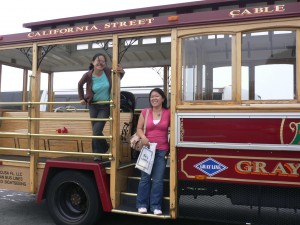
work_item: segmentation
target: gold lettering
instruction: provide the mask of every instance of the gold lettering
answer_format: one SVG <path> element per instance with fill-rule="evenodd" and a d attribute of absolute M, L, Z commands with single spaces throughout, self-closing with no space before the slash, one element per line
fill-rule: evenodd
<path fill-rule="evenodd" d="M 59 33 L 59 29 L 55 29 L 54 31 L 53 29 L 53 34 L 58 34 Z"/>
<path fill-rule="evenodd" d="M 269 173 L 266 168 L 267 167 L 267 163 L 266 162 L 258 161 L 239 161 L 235 166 L 235 171 L 240 174 L 246 174 L 263 175 L 280 176 L 299 177 L 300 175 L 298 171 L 299 171 L 300 167 L 300 163 L 280 163 L 282 162 L 277 163 L 273 170 Z"/>
<path fill-rule="evenodd" d="M 68 28 L 68 33 L 73 33 L 74 31 L 73 32 L 73 27 L 69 27 L 71 28 Z"/>
<path fill-rule="evenodd" d="M 137 25 L 136 20 L 133 20 L 129 21 L 129 26 L 133 26 Z"/>
<path fill-rule="evenodd" d="M 132 20 L 128 21 L 116 22 L 108 23 L 104 24 L 104 29 L 117 28 L 121 28 L 131 26 L 137 26 L 149 24 L 153 23 L 154 19 L 155 18 L 151 18 L 149 19 Z"/>
<path fill-rule="evenodd" d="M 82 26 L 70 27 L 58 29 L 53 29 L 41 31 L 31 32 L 27 34 L 28 38 L 32 38 L 41 36 L 58 35 L 63 35 L 68 33 L 81 32 L 87 31 L 100 30 L 101 29 L 96 26 L 98 25 L 86 25 Z M 134 20 L 118 22 L 105 23 L 104 25 L 104 29 L 119 28 L 121 28 L 131 26 L 137 26 L 149 24 L 153 22 L 155 18 L 149 18 L 151 19 L 146 19 Z"/>
<path fill-rule="evenodd" d="M 251 15 L 252 13 L 247 9 L 246 9 L 240 14 L 241 16 L 246 15 Z"/>
<path fill-rule="evenodd" d="M 125 23 L 124 21 L 119 23 L 119 27 L 127 27 L 126 21 Z"/>
<path fill-rule="evenodd" d="M 240 14 L 240 10 L 234 10 L 229 13 L 232 17 L 239 16 Z"/>
<path fill-rule="evenodd" d="M 119 23 L 117 22 L 113 22 L 115 23 L 111 23 L 112 27 L 112 28 L 116 28 Z"/>
<path fill-rule="evenodd" d="M 154 18 L 149 18 L 151 19 L 146 19 L 146 21 L 148 24 L 152 24 L 154 20 Z"/>
<path fill-rule="evenodd" d="M 256 14 L 263 13 L 264 12 L 264 8 L 254 8 L 254 13 Z"/>
<path fill-rule="evenodd" d="M 48 34 L 48 32 L 46 31 L 42 31 L 41 34 L 41 36 L 44 36 Z"/>
<path fill-rule="evenodd" d="M 237 163 L 235 167 L 235 171 L 238 173 L 242 174 L 246 174 L 251 173 L 252 170 L 251 161 L 241 161 Z"/>
<path fill-rule="evenodd" d="M 60 32 L 58 33 L 63 34 L 67 33 L 67 29 L 63 28 L 65 29 L 60 29 Z"/>
<path fill-rule="evenodd" d="M 274 175 L 278 174 L 278 176 L 287 176 L 288 174 L 283 165 L 281 164 L 283 163 L 278 163 L 270 174 L 270 175 Z"/>
<path fill-rule="evenodd" d="M 269 13 L 275 12 L 273 11 L 275 10 L 270 10 L 270 7 L 265 7 L 264 10 L 264 12 Z"/>
<path fill-rule="evenodd" d="M 146 24 L 145 19 L 142 19 L 138 20 L 138 25 L 145 25 Z"/>
<path fill-rule="evenodd" d="M 105 25 L 104 23 L 104 29 L 108 29 L 111 28 L 110 23 L 106 23 Z"/>
<path fill-rule="evenodd" d="M 268 175 L 269 173 L 265 170 L 266 164 L 265 162 L 255 162 L 251 163 L 253 164 L 253 170 L 252 174 L 264 175 Z"/>
<path fill-rule="evenodd" d="M 38 32 L 36 32 L 34 36 L 37 37 L 37 36 L 41 36 L 42 35 Z"/>
<path fill-rule="evenodd" d="M 287 163 L 283 165 L 290 171 L 290 175 L 288 176 L 299 177 L 298 169 L 300 168 L 300 163 L 295 164 L 293 163 Z"/>
<path fill-rule="evenodd" d="M 36 35 L 35 34 L 34 32 L 30 32 L 30 34 L 29 32 L 27 36 L 30 38 L 32 38 Z"/>
<path fill-rule="evenodd" d="M 275 7 L 275 11 L 278 12 L 284 12 L 285 10 L 285 5 L 276 5 Z"/>
<path fill-rule="evenodd" d="M 95 25 L 94 25 L 89 29 L 92 30 L 98 30 L 98 27 Z"/>
<path fill-rule="evenodd" d="M 285 10 L 285 5 L 276 5 L 272 7 L 268 6 L 264 7 L 260 7 L 248 9 L 244 9 L 243 11 L 236 9 L 238 10 L 233 10 L 229 12 L 229 15 L 233 18 L 239 16 L 246 16 L 256 14 L 269 13 L 280 12 L 284 12 Z"/>
<path fill-rule="evenodd" d="M 78 32 L 79 32 L 83 31 L 84 27 L 83 29 L 83 25 L 82 27 L 76 27 L 75 31 Z"/>

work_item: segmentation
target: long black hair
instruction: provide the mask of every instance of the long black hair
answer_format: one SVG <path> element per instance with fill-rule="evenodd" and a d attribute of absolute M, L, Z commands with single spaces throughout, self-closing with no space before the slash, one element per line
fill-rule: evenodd
<path fill-rule="evenodd" d="M 92 62 L 94 62 L 99 56 L 103 56 L 105 60 L 105 64 L 107 61 L 107 60 L 106 56 L 102 53 L 98 53 L 94 55 L 92 59 L 92 61 L 89 66 L 89 70 L 95 69 L 94 68 L 94 66 Z"/>
<path fill-rule="evenodd" d="M 150 99 L 152 92 L 156 92 L 164 99 L 162 103 L 162 107 L 166 109 L 168 109 L 167 103 L 167 99 L 165 94 L 164 91 L 163 91 L 159 88 L 155 88 L 151 90 L 149 94 L 149 99 L 150 105 L 151 103 Z"/>

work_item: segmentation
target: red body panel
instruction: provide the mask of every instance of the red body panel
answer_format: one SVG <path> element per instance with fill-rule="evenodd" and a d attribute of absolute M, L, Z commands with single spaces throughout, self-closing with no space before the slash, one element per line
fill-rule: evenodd
<path fill-rule="evenodd" d="M 274 152 L 270 151 L 241 150 L 207 149 L 195 149 L 179 148 L 178 153 L 178 176 L 179 180 L 195 180 L 195 176 L 199 175 L 203 175 L 207 176 L 206 180 L 216 182 L 244 183 L 283 186 L 295 186 L 300 187 L 300 179 L 299 175 L 300 171 L 300 152 L 290 152 L 278 151 Z M 196 165 L 202 162 L 204 162 L 202 166 L 200 164 L 199 168 L 203 169 L 212 170 L 210 175 L 196 168 Z M 210 159 L 214 161 L 213 165 L 211 162 L 205 163 L 205 161 Z M 224 166 L 221 172 L 222 166 L 220 164 Z M 215 172 L 217 174 L 211 174 Z"/>
<path fill-rule="evenodd" d="M 291 118 L 287 119 L 277 118 L 202 118 L 180 118 L 180 142 L 182 146 L 187 142 L 194 143 L 193 147 L 178 147 L 178 178 L 181 180 L 195 180 L 198 175 L 205 175 L 207 181 L 220 182 L 243 183 L 282 186 L 295 186 L 300 187 L 300 150 L 293 150 L 287 149 L 287 146 L 294 146 L 299 144 L 299 130 L 300 118 Z M 229 144 L 223 149 L 201 147 L 201 143 L 224 143 Z M 243 144 L 249 144 L 254 144 L 249 146 L 249 149 L 230 148 L 230 145 Z M 255 144 L 259 144 L 259 146 L 267 146 L 270 150 L 259 149 L 259 147 L 254 148 Z M 271 150 L 273 145 L 277 145 L 277 150 Z"/>
<path fill-rule="evenodd" d="M 84 170 L 88 170 L 93 171 L 96 182 L 104 211 L 106 212 L 110 212 L 112 208 L 112 204 L 110 199 L 109 188 L 109 181 L 106 174 L 105 169 L 101 164 L 93 162 L 82 162 L 74 161 L 54 160 L 48 160 L 46 163 L 38 194 L 37 199 L 38 204 L 43 198 L 44 193 L 47 182 L 48 174 L 52 167 L 53 168 L 69 169 Z"/>
<path fill-rule="evenodd" d="M 183 134 L 181 141 L 202 142 L 213 142 L 236 143 L 268 144 L 290 144 L 293 140 L 296 134 L 296 130 L 293 124 L 299 123 L 300 119 L 263 118 L 212 118 L 182 118 Z"/>

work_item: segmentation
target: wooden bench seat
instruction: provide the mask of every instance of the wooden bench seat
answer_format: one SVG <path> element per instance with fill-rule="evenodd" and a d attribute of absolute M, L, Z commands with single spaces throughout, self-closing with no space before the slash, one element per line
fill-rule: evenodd
<path fill-rule="evenodd" d="M 90 118 L 88 112 L 41 112 L 40 118 L 48 120 L 40 120 L 39 125 L 40 134 L 45 134 L 45 136 L 39 137 L 39 149 L 43 150 L 77 152 L 92 152 L 91 141 L 91 137 L 83 137 L 86 136 L 92 136 L 92 128 Z M 5 132 L 0 135 L 0 147 L 28 149 L 29 147 L 28 136 L 29 126 L 30 126 L 27 112 L 2 112 L 2 118 L 16 118 L 14 119 L 4 119 L 0 120 L 0 132 Z M 120 115 L 120 134 L 121 134 L 125 124 L 129 125 L 124 137 L 121 138 L 122 140 L 120 145 L 122 153 L 125 157 L 130 157 L 130 147 L 128 141 L 131 135 L 129 132 L 131 129 L 132 117 L 132 113 L 121 112 Z M 110 122 L 108 121 L 105 126 L 104 131 L 104 136 L 110 136 Z M 65 127 L 68 131 L 68 133 L 58 133 L 57 130 Z M 83 136 L 81 137 L 68 137 L 64 135 L 70 135 Z M 80 119 L 86 119 L 83 121 L 77 121 L 78 117 Z M 50 137 L 46 135 L 56 135 L 56 137 Z M 5 152 L 0 150 L 1 154 Z M 51 157 L 48 152 L 47 156 Z M 7 132 L 12 134 L 4 134 Z M 56 119 L 63 119 L 61 120 L 54 120 Z"/>

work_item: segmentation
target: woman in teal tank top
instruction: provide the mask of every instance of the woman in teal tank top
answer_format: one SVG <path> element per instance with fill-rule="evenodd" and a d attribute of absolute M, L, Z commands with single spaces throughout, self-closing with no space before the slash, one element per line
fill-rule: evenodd
<path fill-rule="evenodd" d="M 110 108 L 109 104 L 95 104 L 96 102 L 103 101 L 110 101 L 111 83 L 111 69 L 106 67 L 107 60 L 105 55 L 101 53 L 97 53 L 92 59 L 89 69 L 89 71 L 84 74 L 78 83 L 78 93 L 80 100 L 81 104 L 88 104 L 90 117 L 93 118 L 108 118 L 110 114 Z M 106 139 L 92 138 L 92 149 L 94 153 L 106 153 L 109 147 Z M 92 121 L 93 136 L 103 136 L 103 131 L 106 121 Z M 125 73 L 121 65 L 119 64 L 116 71 L 122 78 Z M 94 160 L 101 160 L 101 157 L 95 157 Z M 84 84 L 86 84 L 86 92 L 84 95 Z"/>

